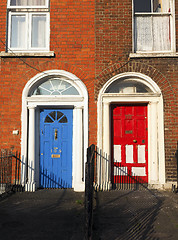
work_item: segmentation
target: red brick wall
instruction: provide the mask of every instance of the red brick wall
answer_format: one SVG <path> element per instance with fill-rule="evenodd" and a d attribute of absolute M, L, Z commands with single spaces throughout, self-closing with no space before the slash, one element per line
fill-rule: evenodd
<path fill-rule="evenodd" d="M 55 52 L 55 57 L 46 57 L 42 58 L 38 57 L 24 57 L 23 60 L 17 57 L 7 58 L 0 58 L 1 63 L 0 96 L 0 148 L 9 148 L 13 147 L 18 151 L 20 148 L 20 142 L 21 134 L 17 136 L 13 135 L 12 131 L 16 129 L 20 130 L 21 126 L 21 112 L 22 92 L 25 85 L 31 78 L 41 71 L 53 69 L 65 70 L 74 74 L 81 79 L 88 88 L 89 96 L 89 105 L 92 106 L 90 109 L 89 125 L 94 132 L 96 132 L 96 109 L 95 104 L 93 104 L 94 75 L 95 71 L 94 67 L 94 50 L 95 44 L 94 37 L 94 1 L 90 0 L 80 1 L 66 0 L 51 0 L 50 9 L 50 50 Z M 6 37 L 6 0 L 0 0 L 0 38 L 4 43 L 0 42 L 0 51 L 5 51 L 5 47 L 4 45 Z M 92 132 L 90 135 L 90 143 L 96 141 L 96 138 Z M 38 71 L 32 68 L 34 67 L 40 71 Z M 24 60 L 28 65 L 24 64 Z"/>
<path fill-rule="evenodd" d="M 176 155 L 178 136 L 178 111 L 177 107 L 178 97 L 178 58 L 171 57 L 165 58 L 144 58 L 130 59 L 129 55 L 132 51 L 132 0 L 119 1 L 111 0 L 110 1 L 104 0 L 96 0 L 96 14 L 95 18 L 96 24 L 96 72 L 95 95 L 95 100 L 97 100 L 98 94 L 99 91 L 106 81 L 117 74 L 124 72 L 141 72 L 152 78 L 160 88 L 162 92 L 164 100 L 164 117 L 165 139 L 166 167 L 166 176 L 167 180 L 177 180 L 177 170 Z M 176 35 L 177 51 L 178 49 L 178 1 L 176 1 Z"/>
<path fill-rule="evenodd" d="M 119 1 L 111 0 L 110 1 L 106 0 L 96 0 L 96 13 L 95 17 L 96 31 L 96 74 L 98 74 L 109 66 L 116 62 L 124 61 L 128 61 L 127 60 L 132 49 L 132 0 Z"/>
<path fill-rule="evenodd" d="M 6 1 L 0 1 L 0 51 L 4 51 L 5 49 L 4 42 L 5 44 L 6 38 L 6 33 L 5 35 L 6 29 L 6 12 L 7 6 Z"/>

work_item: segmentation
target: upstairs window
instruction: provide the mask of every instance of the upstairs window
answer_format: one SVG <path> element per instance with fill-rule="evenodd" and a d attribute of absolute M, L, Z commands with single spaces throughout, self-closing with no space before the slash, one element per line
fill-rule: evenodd
<path fill-rule="evenodd" d="M 174 18 L 174 0 L 134 0 L 134 52 L 166 52 L 173 51 L 174 47 L 174 30 L 173 26 Z"/>
<path fill-rule="evenodd" d="M 37 7 L 35 6 L 40 7 L 38 6 L 42 7 L 46 7 L 47 8 L 49 3 L 48 2 L 50 1 L 46 0 L 9 0 L 8 3 L 8 7 L 18 7 L 16 6 L 23 7 Z"/>
<path fill-rule="evenodd" d="M 8 49 L 14 51 L 49 51 L 49 0 L 9 0 L 8 3 Z"/>

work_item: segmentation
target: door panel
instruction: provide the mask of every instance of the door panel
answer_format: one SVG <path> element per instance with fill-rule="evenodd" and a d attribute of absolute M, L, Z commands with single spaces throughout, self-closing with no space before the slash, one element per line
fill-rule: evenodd
<path fill-rule="evenodd" d="M 73 109 L 42 109 L 40 112 L 40 173 L 40 183 L 41 187 L 48 188 L 72 188 L 72 146 L 73 124 Z"/>
<path fill-rule="evenodd" d="M 131 181 L 125 176 L 128 174 L 133 177 L 134 176 L 138 176 L 144 182 L 148 182 L 148 150 L 147 117 L 147 105 L 111 105 L 112 125 L 112 181 L 115 183 Z"/>

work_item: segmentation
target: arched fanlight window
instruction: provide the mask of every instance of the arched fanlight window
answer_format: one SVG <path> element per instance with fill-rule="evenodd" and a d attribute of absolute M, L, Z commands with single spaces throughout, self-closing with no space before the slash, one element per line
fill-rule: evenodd
<path fill-rule="evenodd" d="M 62 112 L 58 111 L 53 111 L 47 115 L 44 122 L 47 123 L 52 123 L 56 121 L 60 123 L 66 123 L 68 122 L 67 118 Z"/>
<path fill-rule="evenodd" d="M 106 93 L 124 93 L 128 94 L 133 93 L 149 93 L 153 92 L 148 86 L 142 83 L 136 79 L 127 79 L 120 81 L 121 80 L 117 80 L 112 83 L 107 88 L 105 92 Z"/>
<path fill-rule="evenodd" d="M 62 77 L 60 78 L 53 78 L 49 79 L 36 87 L 31 94 L 31 96 L 34 95 L 79 95 L 79 93 L 77 89 L 70 83 L 65 79 Z"/>

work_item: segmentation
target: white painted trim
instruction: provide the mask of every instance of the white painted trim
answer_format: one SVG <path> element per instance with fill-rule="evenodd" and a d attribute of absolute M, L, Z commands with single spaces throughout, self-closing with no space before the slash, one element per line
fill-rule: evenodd
<path fill-rule="evenodd" d="M 131 58 L 176 58 L 178 57 L 178 53 L 175 52 L 177 51 L 171 52 L 164 52 L 160 53 L 162 52 L 157 53 L 159 52 L 150 53 L 146 52 L 146 53 L 136 51 L 138 52 L 136 53 L 130 53 L 129 56 Z"/>
<path fill-rule="evenodd" d="M 97 111 L 98 109 L 97 120 L 98 128 L 97 137 L 97 141 L 98 147 L 109 155 L 110 155 L 110 148 L 108 153 L 108 147 L 104 147 L 110 145 L 110 138 L 104 137 L 104 133 L 108 131 L 108 127 L 111 123 L 110 120 L 110 116 L 106 116 L 106 112 L 109 113 L 110 104 L 115 103 L 147 103 L 148 105 L 148 178 L 149 176 L 148 183 L 151 184 L 165 184 L 165 163 L 164 140 L 164 130 L 163 107 L 163 99 L 161 91 L 157 85 L 152 79 L 145 75 L 140 73 L 129 72 L 125 73 L 119 74 L 108 80 L 100 91 L 98 96 Z M 151 89 L 152 89 L 153 93 L 141 94 L 105 94 L 107 87 L 115 81 L 117 80 L 121 81 L 126 78 L 130 79 L 131 77 L 136 81 L 141 82 L 146 85 Z M 108 106 L 108 110 L 104 110 L 103 106 Z M 156 170 L 153 170 L 156 165 Z M 154 160 L 151 158 L 154 157 Z M 154 130 L 152 129 L 154 126 Z"/>
<path fill-rule="evenodd" d="M 35 51 L 31 52 L 26 50 L 24 51 L 23 51 L 17 50 L 19 51 L 7 52 L 0 52 L 0 57 L 6 58 L 7 57 L 13 58 L 14 57 L 22 57 L 20 56 L 27 57 L 36 57 L 34 58 L 39 57 L 54 57 L 54 51 L 45 51 L 41 52 L 39 51 Z"/>
<path fill-rule="evenodd" d="M 171 41 L 171 48 L 172 52 L 176 52 L 176 31 L 175 27 L 176 29 L 175 20 L 175 0 L 172 0 L 171 3 L 172 7 L 171 5 L 172 9 L 171 26 L 171 38 L 172 36 Z"/>
<path fill-rule="evenodd" d="M 34 107 L 36 108 L 35 114 L 36 118 L 36 132 L 39 133 L 39 109 L 43 107 L 48 107 L 50 106 L 54 108 L 66 107 L 67 108 L 74 108 L 73 113 L 73 139 L 76 138 L 73 142 L 73 146 L 72 161 L 74 167 L 73 172 L 73 180 L 72 185 L 75 191 L 84 191 L 84 183 L 82 180 L 82 172 L 85 172 L 84 168 L 86 160 L 86 152 L 88 145 L 88 92 L 86 87 L 82 81 L 73 74 L 63 70 L 49 70 L 38 74 L 28 81 L 23 91 L 22 96 L 22 117 L 21 115 L 22 127 L 21 151 L 23 163 L 22 166 L 22 179 L 23 185 L 27 184 L 26 185 L 26 189 L 29 190 L 31 189 L 31 182 L 26 184 L 26 176 L 25 168 L 27 160 L 27 154 L 28 122 L 28 113 L 27 108 Z M 63 76 L 68 78 L 70 83 L 80 92 L 80 96 L 41 96 L 35 96 L 29 97 L 29 94 L 34 87 L 39 83 L 48 77 L 52 77 Z M 36 150 L 34 162 L 39 163 L 39 137 L 36 133 Z M 39 185 L 39 167 L 36 163 L 35 167 L 37 171 L 35 181 L 38 188 Z M 83 129 L 82 126 L 82 120 L 83 122 Z M 80 159 L 78 154 L 80 153 Z M 79 143 L 76 144 L 77 140 Z M 34 186 L 32 188 L 34 191 Z M 84 161 L 84 163 L 81 162 Z"/>
<path fill-rule="evenodd" d="M 134 48 L 135 40 L 134 37 L 135 39 L 134 28 L 134 0 L 132 0 L 132 53 L 134 53 Z"/>
<path fill-rule="evenodd" d="M 31 97 L 27 97 L 27 101 L 32 102 L 39 102 L 41 101 L 46 102 L 51 101 L 49 102 L 54 101 L 67 101 L 67 102 L 71 101 L 71 100 L 68 95 L 32 95 Z M 85 100 L 83 99 L 85 98 L 80 95 L 70 95 L 71 99 L 72 98 L 72 102 L 77 102 Z M 79 91 L 80 93 L 81 91 L 82 90 L 78 89 Z M 66 80 L 66 82 L 70 82 L 68 81 Z M 77 87 L 75 87 L 76 88 L 77 90 Z"/>
<path fill-rule="evenodd" d="M 34 131 L 29 131 L 28 144 L 28 183 L 25 185 L 28 186 L 28 191 L 32 191 L 31 192 L 35 191 L 36 187 L 36 177 L 35 179 L 36 171 L 36 159 L 35 155 L 36 151 L 35 152 L 36 144 L 35 127 L 35 106 L 30 106 L 29 108 L 28 106 L 29 112 L 29 129 L 34 129 Z"/>

